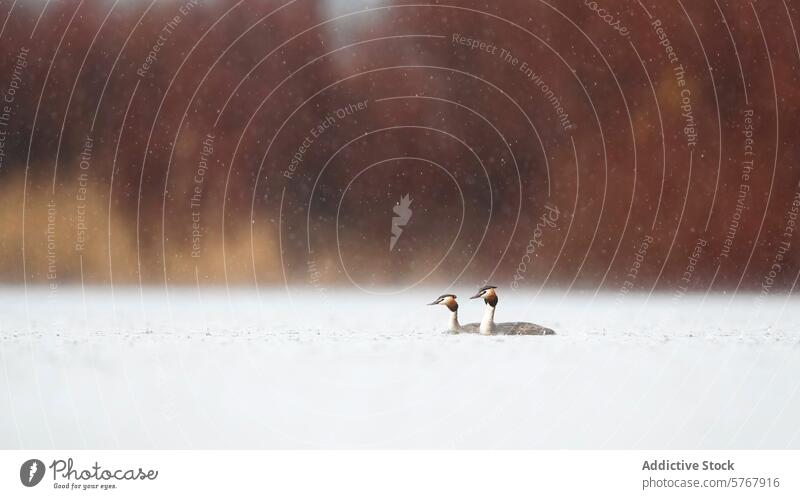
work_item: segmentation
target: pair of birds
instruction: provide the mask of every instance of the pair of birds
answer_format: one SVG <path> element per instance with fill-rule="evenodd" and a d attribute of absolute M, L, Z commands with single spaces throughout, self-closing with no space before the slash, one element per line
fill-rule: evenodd
<path fill-rule="evenodd" d="M 556 333 L 551 329 L 535 324 L 526 322 L 494 323 L 494 315 L 498 300 L 496 286 L 487 285 L 481 288 L 471 299 L 483 298 L 485 305 L 484 315 L 480 324 L 476 323 L 461 325 L 458 320 L 458 304 L 456 300 L 456 295 L 450 294 L 442 295 L 427 305 L 444 305 L 450 310 L 450 316 L 447 330 L 452 333 L 479 333 L 485 335 L 501 334 L 506 335 L 552 335 Z"/>

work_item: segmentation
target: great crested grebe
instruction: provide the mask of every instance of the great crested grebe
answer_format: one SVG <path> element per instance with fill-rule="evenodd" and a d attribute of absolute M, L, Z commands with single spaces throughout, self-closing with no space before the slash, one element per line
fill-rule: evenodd
<path fill-rule="evenodd" d="M 458 304 L 456 300 L 456 295 L 450 294 L 444 294 L 439 297 L 427 305 L 438 305 L 440 304 L 446 306 L 450 312 L 450 317 L 448 323 L 448 331 L 452 333 L 475 333 L 479 332 L 479 324 L 475 323 L 468 324 L 461 326 L 458 320 Z"/>
<path fill-rule="evenodd" d="M 484 315 L 479 327 L 480 334 L 487 335 L 499 334 L 502 335 L 555 335 L 553 330 L 536 324 L 525 322 L 513 322 L 496 324 L 494 321 L 494 315 L 498 299 L 495 286 L 488 285 L 481 288 L 471 299 L 483 298 L 485 303 L 485 308 Z"/>

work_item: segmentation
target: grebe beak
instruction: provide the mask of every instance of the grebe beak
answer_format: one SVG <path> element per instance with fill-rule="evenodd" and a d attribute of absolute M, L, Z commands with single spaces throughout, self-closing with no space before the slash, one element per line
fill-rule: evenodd
<path fill-rule="evenodd" d="M 481 296 L 480 292 L 470 297 L 470 299 L 474 299 L 481 298 Z"/>
<path fill-rule="evenodd" d="M 436 305 L 439 303 L 436 301 L 426 304 L 429 306 L 432 305 Z"/>

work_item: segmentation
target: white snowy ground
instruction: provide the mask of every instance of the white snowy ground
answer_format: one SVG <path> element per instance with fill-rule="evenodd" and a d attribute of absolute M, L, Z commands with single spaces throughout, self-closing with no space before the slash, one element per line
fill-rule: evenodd
<path fill-rule="evenodd" d="M 488 337 L 441 334 L 447 310 L 423 305 L 441 293 L 438 289 L 384 297 L 355 292 L 302 290 L 239 291 L 171 289 L 168 297 L 163 290 L 115 289 L 59 289 L 55 297 L 39 289 L 6 288 L 0 290 L 0 448 L 747 448 L 800 448 L 800 307 L 797 299 L 778 295 L 759 304 L 752 295 L 686 296 L 676 304 L 670 297 L 629 295 L 617 304 L 617 296 L 554 292 L 545 295 L 501 290 L 498 320 L 530 320 L 555 328 L 556 337 Z M 461 299 L 461 322 L 478 321 L 483 304 Z"/>

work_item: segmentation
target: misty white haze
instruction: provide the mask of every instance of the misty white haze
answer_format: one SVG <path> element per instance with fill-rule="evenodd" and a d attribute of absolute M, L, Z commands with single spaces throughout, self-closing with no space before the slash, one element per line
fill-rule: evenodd
<path fill-rule="evenodd" d="M 417 290 L 401 294 L 374 295 L 342 290 L 284 289 L 274 290 L 149 290 L 93 288 L 61 288 L 53 298 L 41 287 L 24 294 L 15 288 L 0 292 L 0 443 L 5 448 L 241 448 L 790 448 L 798 443 L 797 421 L 800 416 L 800 316 L 795 298 L 779 297 L 761 300 L 754 295 L 629 296 L 583 293 L 506 291 L 501 294 L 496 320 L 530 320 L 556 329 L 555 337 L 490 337 L 445 334 L 446 309 L 424 306 L 444 290 Z M 460 317 L 463 322 L 479 320 L 482 304 L 461 298 Z"/>

